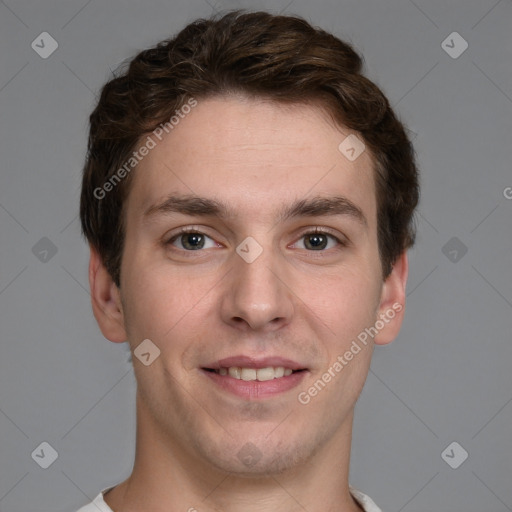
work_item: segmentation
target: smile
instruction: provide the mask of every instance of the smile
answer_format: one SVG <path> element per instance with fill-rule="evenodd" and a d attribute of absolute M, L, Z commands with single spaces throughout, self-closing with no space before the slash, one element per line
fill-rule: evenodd
<path fill-rule="evenodd" d="M 252 368 L 245 368 L 234 366 L 228 367 L 222 367 L 217 370 L 212 370 L 221 376 L 226 376 L 228 375 L 233 378 L 245 381 L 257 381 L 262 382 L 289 376 L 293 373 L 292 369 L 281 366 L 275 367 L 267 367 L 258 369 Z"/>
<path fill-rule="evenodd" d="M 233 366 L 220 366 L 217 368 L 201 368 L 203 375 L 207 376 L 215 385 L 213 389 L 222 391 L 246 400 L 268 399 L 284 393 L 297 387 L 309 372 L 307 369 L 294 369 L 284 366 L 263 366 L 258 368 L 243 366 Z"/>

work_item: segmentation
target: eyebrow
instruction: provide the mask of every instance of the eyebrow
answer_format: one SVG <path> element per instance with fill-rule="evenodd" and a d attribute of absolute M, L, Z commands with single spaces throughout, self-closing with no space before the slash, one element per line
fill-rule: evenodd
<path fill-rule="evenodd" d="M 278 212 L 278 222 L 301 217 L 330 216 L 349 216 L 367 228 L 368 223 L 363 211 L 355 204 L 347 198 L 342 196 L 318 197 L 307 199 L 300 199 L 289 205 L 282 207 Z M 147 208 L 143 215 L 144 219 L 158 215 L 176 213 L 193 216 L 206 216 L 222 218 L 236 217 L 235 211 L 229 205 L 214 199 L 189 195 L 170 195 L 164 200 Z"/>

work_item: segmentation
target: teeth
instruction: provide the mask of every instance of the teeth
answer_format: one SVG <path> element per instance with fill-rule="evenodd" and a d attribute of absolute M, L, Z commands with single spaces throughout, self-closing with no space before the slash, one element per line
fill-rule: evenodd
<path fill-rule="evenodd" d="M 259 381 L 266 381 L 274 379 L 275 372 L 273 368 L 269 367 L 270 368 L 266 368 L 258 369 L 256 373 L 256 379 Z"/>
<path fill-rule="evenodd" d="M 245 381 L 249 381 L 256 380 L 257 378 L 257 373 L 256 369 L 243 368 L 242 370 L 241 368 L 241 379 Z"/>
<path fill-rule="evenodd" d="M 234 378 L 241 379 L 241 368 L 237 367 L 230 367 L 228 370 L 229 375 Z"/>
<path fill-rule="evenodd" d="M 291 369 L 282 367 L 270 367 L 258 369 L 250 368 L 230 367 L 228 368 L 219 368 L 218 373 L 223 376 L 229 375 L 229 376 L 246 381 L 266 381 L 291 375 L 292 371 Z"/>

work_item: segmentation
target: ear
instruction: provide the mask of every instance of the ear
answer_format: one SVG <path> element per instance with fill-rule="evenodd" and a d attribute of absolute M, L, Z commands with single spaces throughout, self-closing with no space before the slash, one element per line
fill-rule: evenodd
<path fill-rule="evenodd" d="M 405 309 L 406 290 L 406 286 L 408 275 L 408 260 L 406 250 L 399 257 L 394 264 L 391 272 L 384 282 L 381 294 L 381 299 L 376 320 L 376 326 L 382 326 L 374 338 L 374 343 L 380 345 L 388 344 L 396 338 L 400 330 L 403 321 Z"/>
<path fill-rule="evenodd" d="M 108 340 L 118 343 L 127 341 L 127 337 L 125 329 L 124 318 L 119 290 L 104 265 L 97 251 L 90 245 L 89 279 L 92 307 L 94 315 L 101 331 Z"/>

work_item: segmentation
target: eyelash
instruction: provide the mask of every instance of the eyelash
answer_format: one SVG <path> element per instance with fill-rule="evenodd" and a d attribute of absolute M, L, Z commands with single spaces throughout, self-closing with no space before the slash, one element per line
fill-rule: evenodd
<path fill-rule="evenodd" d="M 312 230 L 305 232 L 300 235 L 299 239 L 309 236 L 319 234 L 327 236 L 333 239 L 337 242 L 340 247 L 346 247 L 348 244 L 348 242 L 339 238 L 327 229 L 317 227 Z M 172 246 L 173 242 L 177 240 L 181 236 L 184 234 L 196 234 L 203 235 L 213 240 L 213 238 L 196 228 L 192 227 L 186 227 L 180 229 L 178 233 L 175 234 L 163 244 L 166 246 Z M 196 251 L 177 248 L 174 248 L 175 250 L 188 253 L 201 252 L 201 250 Z M 327 252 L 326 248 L 318 251 L 308 250 L 308 252 Z"/>

